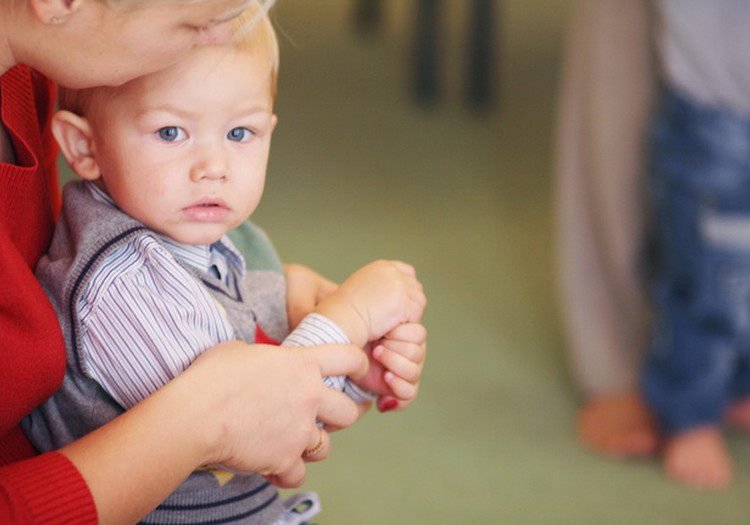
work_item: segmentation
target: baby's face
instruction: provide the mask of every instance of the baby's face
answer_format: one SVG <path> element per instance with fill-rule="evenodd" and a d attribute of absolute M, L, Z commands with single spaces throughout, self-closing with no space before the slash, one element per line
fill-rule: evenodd
<path fill-rule="evenodd" d="M 271 137 L 276 121 L 272 112 L 271 65 L 267 59 L 217 46 L 194 49 L 187 58 L 169 69 L 132 82 L 123 87 L 101 107 L 92 111 L 90 118 L 93 131 L 94 149 L 101 176 L 98 182 L 117 203 L 120 208 L 152 229 L 187 244 L 209 244 L 248 218 L 257 207 L 263 191 Z"/>

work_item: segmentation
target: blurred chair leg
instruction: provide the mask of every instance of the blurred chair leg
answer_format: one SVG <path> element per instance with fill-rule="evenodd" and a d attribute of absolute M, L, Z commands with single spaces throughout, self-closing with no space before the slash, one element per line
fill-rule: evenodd
<path fill-rule="evenodd" d="M 439 56 L 440 0 L 418 0 L 416 13 L 415 56 L 414 97 L 418 103 L 429 104 L 436 102 L 440 95 L 439 82 Z"/>
<path fill-rule="evenodd" d="M 474 0 L 470 20 L 468 54 L 468 75 L 467 98 L 470 105 L 479 110 L 484 109 L 492 103 L 492 94 L 494 70 L 495 65 L 494 60 L 496 51 L 495 26 L 495 3 L 500 0 Z"/>
<path fill-rule="evenodd" d="M 383 16 L 383 0 L 356 0 L 354 17 L 355 27 L 358 33 L 367 36 L 376 33 L 380 30 Z"/>

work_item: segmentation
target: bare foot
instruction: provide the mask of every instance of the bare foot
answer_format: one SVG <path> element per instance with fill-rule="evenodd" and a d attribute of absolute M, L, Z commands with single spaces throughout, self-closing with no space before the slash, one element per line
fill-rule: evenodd
<path fill-rule="evenodd" d="M 719 489 L 727 487 L 731 481 L 733 473 L 733 466 L 723 438 L 717 427 L 700 427 L 675 436 L 667 440 L 664 451 L 663 464 L 667 476 L 677 481 L 698 489 Z"/>
<path fill-rule="evenodd" d="M 738 428 L 747 432 L 750 432 L 750 398 L 746 398 L 731 404 L 727 411 L 726 417 L 727 423 L 731 426 Z"/>
<path fill-rule="evenodd" d="M 648 409 L 638 394 L 631 392 L 621 394 L 593 397 L 580 409 L 577 419 L 577 430 L 579 438 L 582 442 L 598 452 L 620 458 L 653 456 L 656 452 L 659 442 L 657 429 Z"/>

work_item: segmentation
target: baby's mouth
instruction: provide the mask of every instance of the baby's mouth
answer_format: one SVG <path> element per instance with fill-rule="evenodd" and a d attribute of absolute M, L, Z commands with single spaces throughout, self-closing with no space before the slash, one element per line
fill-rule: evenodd
<path fill-rule="evenodd" d="M 229 212 L 229 208 L 223 199 L 217 198 L 204 198 L 186 207 L 184 211 L 187 216 L 193 220 L 201 222 L 214 222 L 223 220 Z"/>

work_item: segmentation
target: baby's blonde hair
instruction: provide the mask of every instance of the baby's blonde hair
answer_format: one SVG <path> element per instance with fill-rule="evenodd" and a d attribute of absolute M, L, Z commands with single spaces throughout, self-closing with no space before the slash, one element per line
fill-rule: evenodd
<path fill-rule="evenodd" d="M 276 101 L 280 56 L 279 45 L 276 33 L 268 15 L 267 8 L 254 0 L 251 5 L 239 16 L 232 23 L 232 34 L 230 47 L 243 53 L 258 55 L 268 59 L 271 69 L 271 88 L 272 100 Z"/>
<path fill-rule="evenodd" d="M 243 13 L 233 20 L 231 26 L 232 36 L 227 47 L 228 52 L 233 50 L 268 59 L 270 66 L 270 85 L 272 100 L 276 99 L 280 57 L 278 39 L 267 12 L 269 5 L 274 3 L 274 0 L 252 0 Z M 67 110 L 81 116 L 86 116 L 92 105 L 99 104 L 117 92 L 118 87 L 104 86 L 80 89 L 71 89 L 60 86 L 58 90 L 58 107 L 62 110 Z M 144 0 L 106 0 L 113 3 L 126 3 L 140 2 Z"/>

